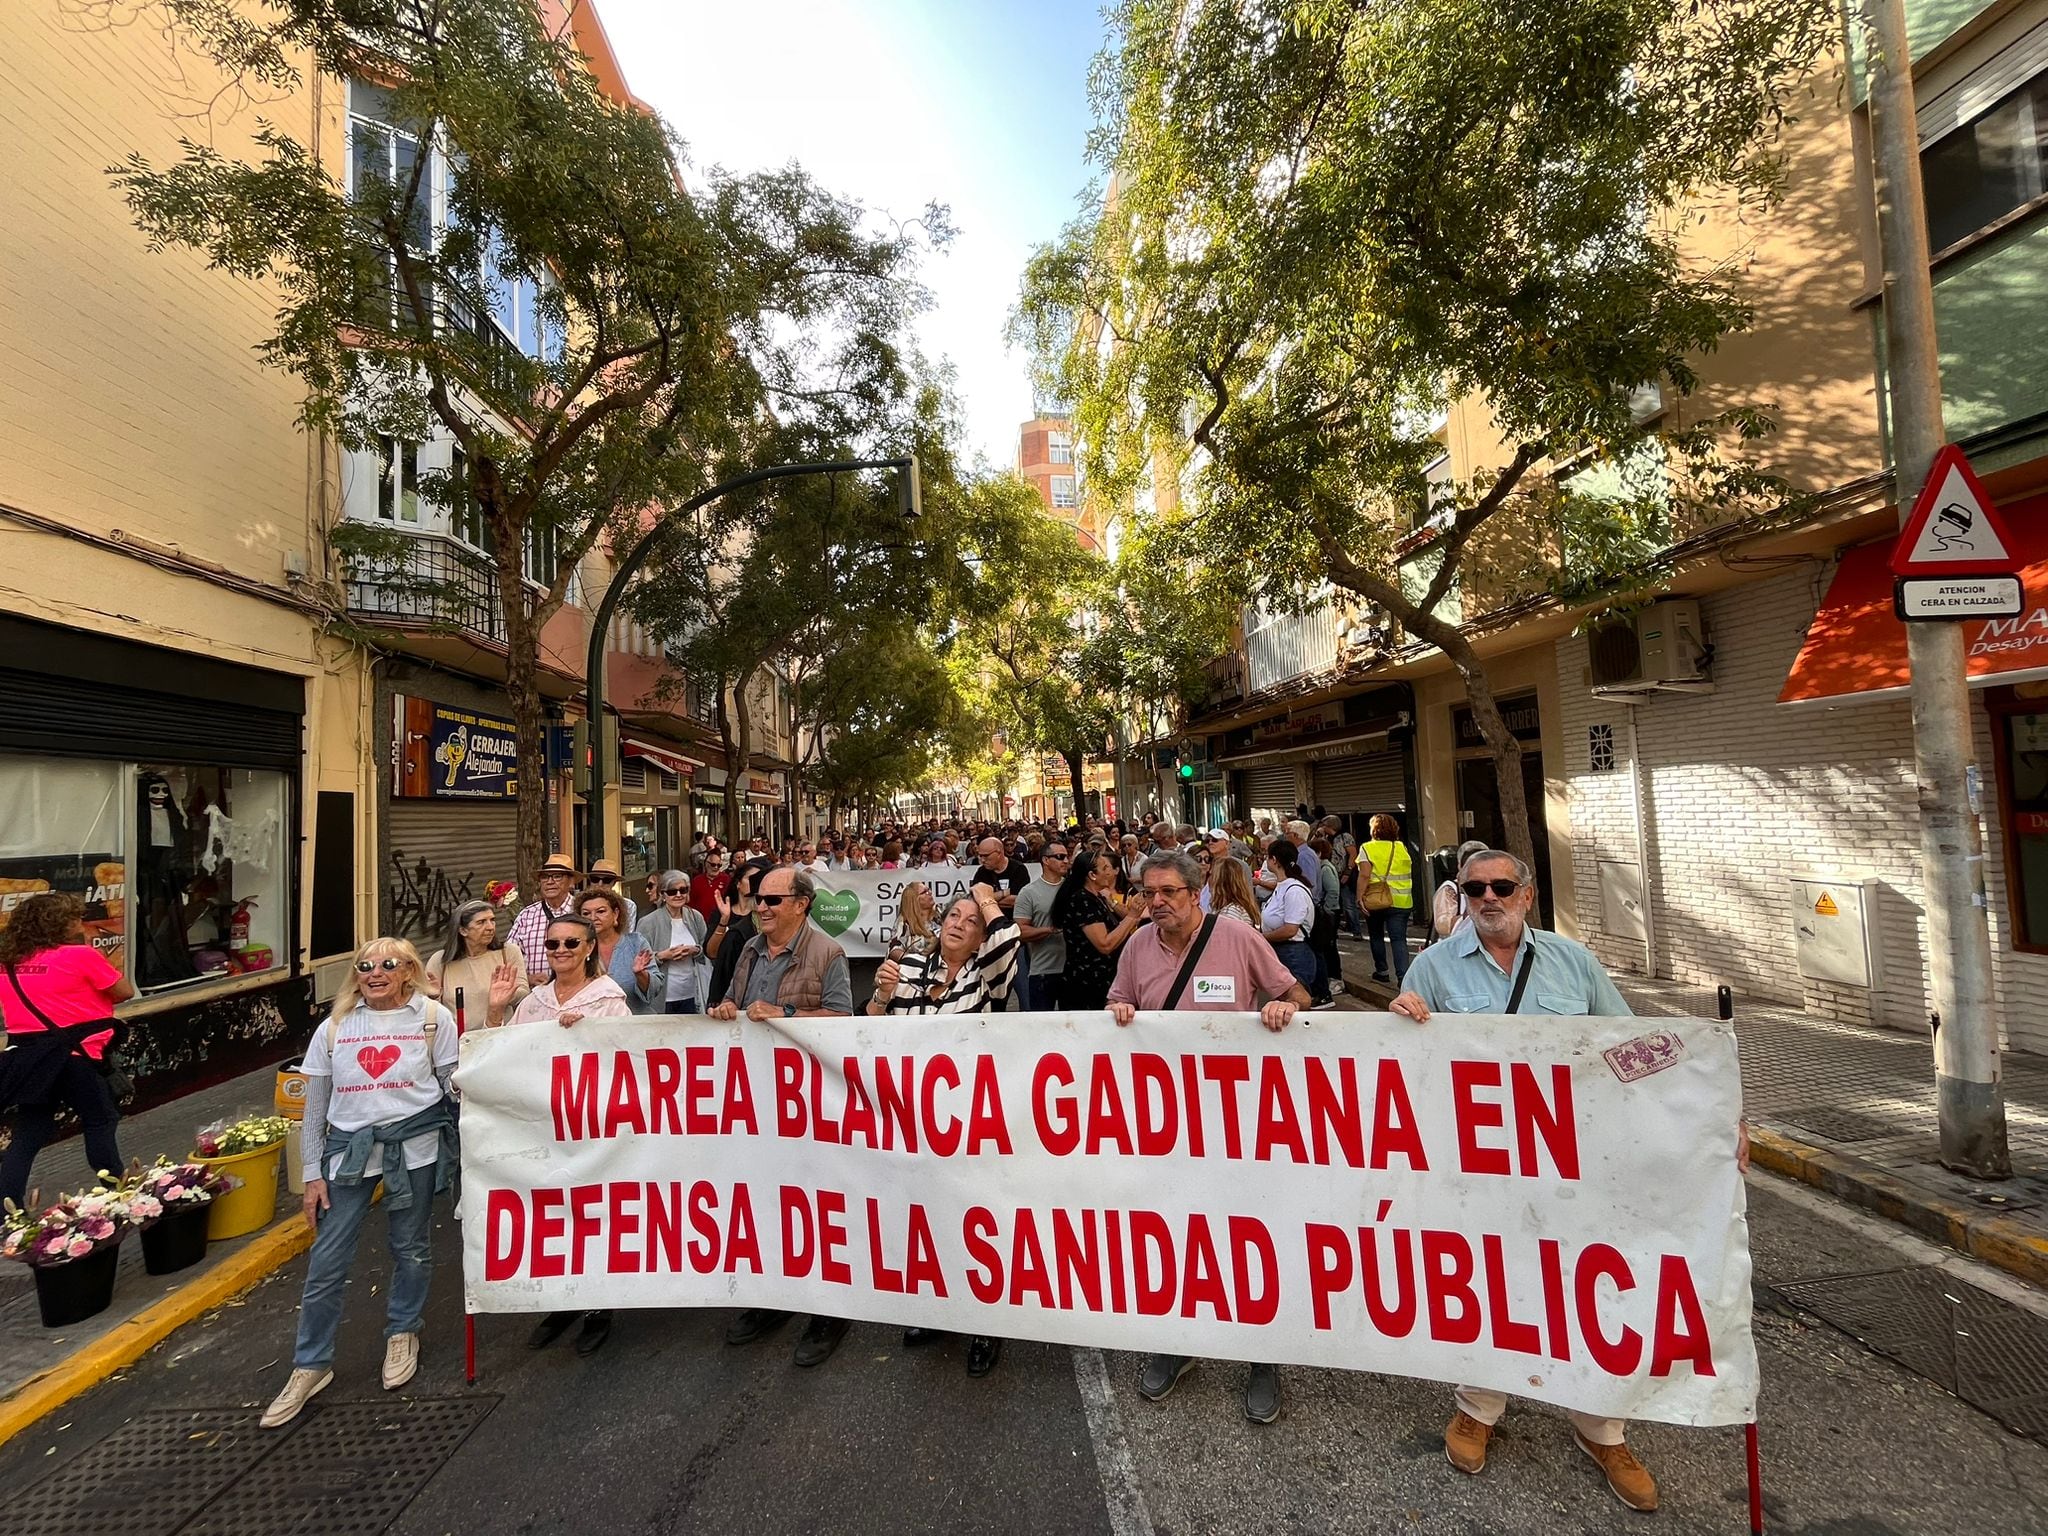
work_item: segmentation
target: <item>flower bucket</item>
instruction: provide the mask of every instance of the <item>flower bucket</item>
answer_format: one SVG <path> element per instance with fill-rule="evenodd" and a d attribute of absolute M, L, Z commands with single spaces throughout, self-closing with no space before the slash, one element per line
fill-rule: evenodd
<path fill-rule="evenodd" d="M 274 1109 L 276 1114 L 295 1121 L 302 1120 L 307 1089 L 307 1078 L 300 1069 L 301 1061 L 295 1058 L 278 1069 L 274 1091 Z"/>
<path fill-rule="evenodd" d="M 142 1230 L 141 1239 L 146 1274 L 157 1275 L 173 1273 L 199 1262 L 205 1255 L 211 1206 L 210 1202 L 172 1210 Z"/>
<path fill-rule="evenodd" d="M 43 1326 L 50 1328 L 69 1326 L 106 1311 L 111 1302 L 119 1259 L 119 1242 L 107 1242 L 86 1257 L 57 1264 L 32 1266 Z"/>
<path fill-rule="evenodd" d="M 210 1158 L 192 1154 L 191 1161 L 204 1163 L 211 1170 L 241 1180 L 240 1186 L 215 1197 L 208 1206 L 207 1238 L 212 1242 L 250 1234 L 269 1224 L 275 1213 L 282 1140 L 246 1152 Z"/>

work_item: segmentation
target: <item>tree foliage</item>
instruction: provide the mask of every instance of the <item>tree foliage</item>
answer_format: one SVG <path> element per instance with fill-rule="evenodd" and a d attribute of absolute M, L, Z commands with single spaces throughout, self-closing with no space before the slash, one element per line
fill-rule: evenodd
<path fill-rule="evenodd" d="M 277 327 L 259 350 L 304 385 L 303 423 L 352 447 L 445 432 L 463 453 L 464 475 L 422 476 L 421 493 L 472 515 L 494 558 L 506 646 L 507 687 L 519 728 L 521 885 L 540 861 L 544 808 L 538 638 L 590 554 L 638 534 L 646 518 L 778 450 L 789 435 L 858 444 L 895 418 L 912 391 L 898 336 L 925 298 L 913 279 L 918 249 L 948 234 L 943 210 L 930 210 L 920 230 L 884 226 L 794 168 L 745 177 L 686 173 L 683 146 L 651 111 L 601 90 L 570 36 L 550 33 L 529 0 L 265 0 L 159 0 L 181 37 L 227 73 L 281 92 L 303 89 L 307 70 L 382 86 L 385 115 L 414 146 L 439 145 L 454 173 L 438 186 L 423 153 L 342 184 L 334 165 L 270 123 L 238 154 L 191 140 L 162 168 L 136 155 L 110 172 L 153 246 L 190 246 L 227 274 L 266 281 L 278 295 Z M 518 282 L 530 283 L 548 344 L 531 355 L 508 345 L 488 319 Z M 403 556 L 360 539 L 359 557 L 393 562 Z M 538 551 L 538 591 L 525 580 Z"/>
<path fill-rule="evenodd" d="M 1161 453 L 1175 466 L 1204 453 L 1189 530 L 1205 562 L 1284 602 L 1327 579 L 1385 609 L 1457 666 L 1500 770 L 1512 844 L 1529 851 L 1517 750 L 1466 635 L 1443 612 L 1479 530 L 1505 511 L 1534 512 L 1552 571 L 1584 585 L 1588 560 L 1642 540 L 1569 537 L 1581 501 L 1549 483 L 1558 466 L 1631 456 L 1645 436 L 1630 394 L 1654 381 L 1670 408 L 1652 432 L 1671 471 L 1658 495 L 1732 506 L 1772 491 L 1742 449 L 1768 422 L 1750 402 L 1712 415 L 1690 411 L 1700 357 L 1751 320 L 1734 272 L 1687 260 L 1684 230 L 1710 200 L 1747 215 L 1768 207 L 1779 189 L 1778 134 L 1838 23 L 1829 0 L 1559 0 L 1536 11 L 1510 0 L 1236 0 L 1190 7 L 1175 0 L 1119 0 L 1092 82 L 1099 123 L 1091 146 L 1110 186 L 1102 205 L 1032 257 L 1013 326 L 1043 360 L 1048 385 L 1075 402 L 1085 464 L 1100 494 L 1127 495 Z M 1483 399 L 1503 442 L 1498 462 L 1466 484 L 1425 486 L 1424 468 L 1442 452 L 1433 419 L 1458 399 Z M 1433 545 L 1421 579 L 1401 577 L 1418 532 Z M 1663 510 L 1645 503 L 1626 518 L 1653 527 Z"/>

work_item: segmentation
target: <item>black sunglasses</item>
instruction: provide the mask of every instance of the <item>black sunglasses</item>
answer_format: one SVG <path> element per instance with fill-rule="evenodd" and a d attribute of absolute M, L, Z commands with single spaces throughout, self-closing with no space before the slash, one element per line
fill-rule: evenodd
<path fill-rule="evenodd" d="M 1467 897 L 1477 899 L 1485 895 L 1489 888 L 1496 897 L 1506 898 L 1521 888 L 1521 881 L 1505 878 L 1497 878 L 1490 881 L 1474 879 L 1461 882 L 1459 887 Z"/>
<path fill-rule="evenodd" d="M 394 972 L 407 963 L 398 957 L 385 957 L 378 961 L 364 960 L 356 962 L 356 971 L 360 974 L 368 974 L 376 970 Z"/>
<path fill-rule="evenodd" d="M 800 899 L 793 895 L 781 894 L 756 894 L 753 898 L 756 904 L 771 907 L 778 907 L 786 901 Z"/>
<path fill-rule="evenodd" d="M 685 886 L 667 887 L 663 893 L 667 896 L 687 896 L 689 893 L 689 888 Z"/>
<path fill-rule="evenodd" d="M 543 940 L 544 948 L 548 951 L 552 952 L 561 951 L 573 951 L 582 947 L 585 941 L 581 938 L 561 939 L 548 938 Z"/>

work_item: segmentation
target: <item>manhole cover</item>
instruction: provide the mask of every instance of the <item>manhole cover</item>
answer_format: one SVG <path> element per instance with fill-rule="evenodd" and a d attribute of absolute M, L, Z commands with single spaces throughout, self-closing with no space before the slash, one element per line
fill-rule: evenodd
<path fill-rule="evenodd" d="M 1926 1378 L 2021 1433 L 2048 1440 L 2048 1321 L 1928 1265 L 1866 1274 L 1795 1281 L 1775 1288 L 1786 1300 Z"/>
<path fill-rule="evenodd" d="M 297 1422 L 278 1432 L 259 1429 L 260 1409 L 166 1409 L 140 1414 L 38 1484 L 0 1502 L 0 1536 L 266 1536 L 294 1531 L 323 1536 L 375 1536 L 397 1516 L 498 1401 L 493 1395 L 461 1398 L 313 1404 Z"/>
<path fill-rule="evenodd" d="M 1921 1128 L 1918 1124 L 1847 1109 L 1808 1108 L 1783 1111 L 1783 1117 L 1797 1129 L 1805 1131 L 1823 1140 L 1846 1144 L 1871 1141 L 1908 1133 Z"/>
<path fill-rule="evenodd" d="M 0 1536 L 170 1536 L 215 1496 L 277 1447 L 280 1437 L 259 1430 L 256 1412 L 241 1409 L 207 1410 L 166 1409 L 142 1413 L 30 1489 L 0 1501 Z"/>
<path fill-rule="evenodd" d="M 178 1530 L 178 1536 L 269 1536 L 273 1533 L 302 1532 L 331 1536 L 376 1536 L 399 1514 L 495 1404 L 496 1399 L 454 1398 L 335 1404 L 307 1414 L 292 1440 L 290 1454 L 264 1460 Z"/>

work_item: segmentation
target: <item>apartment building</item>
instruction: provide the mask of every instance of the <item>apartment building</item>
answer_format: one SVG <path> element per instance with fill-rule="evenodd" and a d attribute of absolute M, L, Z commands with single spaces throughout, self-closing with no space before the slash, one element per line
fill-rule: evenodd
<path fill-rule="evenodd" d="M 1703 363 L 1708 388 L 1684 403 L 1643 392 L 1638 416 L 1712 412 L 1739 398 L 1771 402 L 1781 423 L 1770 465 L 1814 497 L 1803 516 L 1769 529 L 1675 513 L 1655 584 L 1628 613 L 1565 607 L 1517 579 L 1512 561 L 1476 560 L 1453 596 L 1523 748 L 1545 916 L 1617 967 L 1799 1004 L 1820 1016 L 1926 1029 L 1926 955 L 1903 626 L 1892 616 L 1887 559 L 1900 516 L 1890 499 L 1875 215 L 1861 74 L 1848 60 L 1841 83 L 1823 78 L 1787 145 L 1785 201 L 1764 223 L 1709 221 L 1698 254 L 1745 263 L 1758 322 Z M 2048 6 L 1910 2 L 1948 430 L 1982 472 L 2029 564 L 2025 617 L 1968 626 L 1998 991 L 2011 1045 L 2048 1051 L 2048 1023 L 2030 1003 L 2048 982 L 2048 485 L 2048 196 Z M 1341 812 L 1395 811 L 1425 849 L 1501 834 L 1492 770 L 1457 678 L 1440 657 L 1327 592 L 1305 615 L 1248 613 L 1243 654 L 1222 664 L 1201 726 L 1230 773 L 1233 809 L 1260 817 L 1304 801 Z M 1463 401 L 1432 425 L 1444 450 L 1432 474 L 1458 479 L 1505 458 L 1483 409 Z M 1405 570 L 1420 586 L 1436 532 L 1424 523 L 1404 548 Z M 1656 463 L 1589 471 L 1659 474 Z"/>
<path fill-rule="evenodd" d="M 84 895 L 93 939 L 138 985 L 131 1018 L 144 1099 L 159 1099 L 289 1051 L 359 942 L 378 932 L 438 938 L 453 903 L 515 873 L 513 739 L 497 578 L 487 530 L 421 492 L 423 474 L 453 463 L 445 437 L 348 450 L 299 426 L 300 386 L 255 353 L 272 328 L 278 296 L 181 250 L 149 252 L 105 170 L 136 151 L 164 165 L 189 135 L 237 152 L 263 117 L 311 148 L 344 186 L 428 153 L 436 186 L 443 150 L 409 137 L 375 86 L 307 74 L 295 88 L 251 104 L 150 28 L 102 25 L 79 9 L 36 0 L 0 12 L 0 271 L 11 299 L 0 343 L 0 529 L 7 555 L 0 577 L 0 711 L 0 912 L 37 889 Z M 646 636 L 621 623 L 611 633 L 608 700 L 623 722 L 621 781 L 606 787 L 606 851 L 637 872 L 674 863 L 698 829 L 722 829 L 724 764 L 704 699 L 661 689 L 662 659 Z M 551 840 L 583 857 L 569 755 L 594 599 L 610 577 L 600 548 L 543 636 L 543 687 L 553 704 L 548 757 Z M 532 293 L 511 288 L 496 314 L 465 318 L 499 345 L 530 352 L 549 347 Z M 604 88 L 631 100 L 593 8 L 545 1 L 544 15 L 571 30 Z M 330 538 L 344 519 L 403 537 L 408 561 L 395 569 L 347 563 Z M 759 828 L 781 813 L 784 730 L 743 771 Z M 534 591 L 553 566 L 552 549 L 524 552 Z"/>

